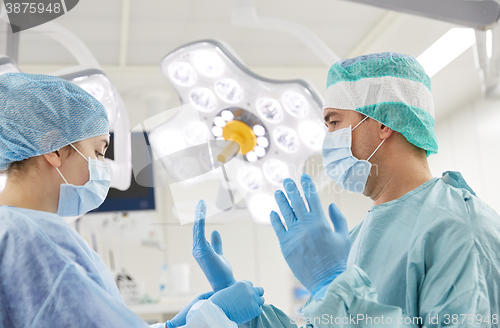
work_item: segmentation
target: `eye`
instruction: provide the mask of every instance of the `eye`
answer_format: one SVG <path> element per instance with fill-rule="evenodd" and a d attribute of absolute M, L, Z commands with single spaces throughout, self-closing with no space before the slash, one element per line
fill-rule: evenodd
<path fill-rule="evenodd" d="M 103 157 L 105 156 L 97 151 L 96 152 L 96 156 L 99 157 Z"/>
<path fill-rule="evenodd" d="M 332 121 L 330 122 L 329 123 L 329 124 L 334 126 L 335 128 L 336 126 L 338 122 L 339 121 Z"/>

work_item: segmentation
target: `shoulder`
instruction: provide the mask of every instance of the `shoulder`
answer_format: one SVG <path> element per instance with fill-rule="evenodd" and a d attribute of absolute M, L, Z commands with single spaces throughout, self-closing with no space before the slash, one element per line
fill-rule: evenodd
<path fill-rule="evenodd" d="M 432 187 L 424 202 L 419 213 L 415 231 L 418 235 L 418 239 L 427 246 L 435 247 L 439 247 L 445 250 L 448 249 L 461 247 L 472 248 L 483 243 L 486 235 L 491 230 L 496 231 L 496 235 L 500 237 L 500 218 L 497 213 L 481 200 L 471 194 L 468 190 L 451 186 L 440 179 Z"/>
<path fill-rule="evenodd" d="M 5 206 L 0 206 L 0 237 L 15 234 L 21 233 L 23 228 L 25 228 L 26 224 L 27 224 L 26 220 L 26 216 L 13 208 Z"/>
<path fill-rule="evenodd" d="M 26 213 L 15 208 L 14 207 L 0 206 L 0 248 L 8 247 L 15 248 L 17 253 L 32 251 L 38 249 L 42 244 L 46 244 L 46 237 L 39 227 L 35 224 L 35 220 Z"/>
<path fill-rule="evenodd" d="M 470 227 L 480 227 L 487 222 L 493 223 L 493 227 L 500 225 L 500 216 L 494 210 L 478 197 L 472 194 L 466 189 L 454 187 L 446 183 L 440 178 L 433 187 L 424 203 L 426 208 L 434 213 L 432 221 L 440 218 L 446 222 Z"/>
<path fill-rule="evenodd" d="M 49 263 L 57 269 L 65 262 L 62 257 L 57 256 L 58 252 L 47 236 L 36 223 L 36 218 L 32 218 L 28 214 L 14 208 L 0 206 L 0 255 L 0 276 L 4 277 L 8 274 L 15 278 L 16 270 L 21 270 L 35 266 L 40 270 L 41 267 L 46 267 Z"/>
<path fill-rule="evenodd" d="M 466 189 L 456 188 L 445 183 L 442 179 L 438 179 L 434 185 L 430 189 L 423 203 L 419 217 L 423 221 L 430 226 L 446 224 L 453 224 L 453 226 L 470 226 L 470 210 L 469 212 L 467 201 L 474 197 Z"/>

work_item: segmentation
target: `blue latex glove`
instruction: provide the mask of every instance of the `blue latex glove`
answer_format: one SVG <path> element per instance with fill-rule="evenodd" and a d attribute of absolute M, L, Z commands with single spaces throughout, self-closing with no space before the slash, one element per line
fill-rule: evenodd
<path fill-rule="evenodd" d="M 281 249 L 285 259 L 297 279 L 314 295 L 325 286 L 329 285 L 335 277 L 346 270 L 346 263 L 350 248 L 350 238 L 346 220 L 334 203 L 329 205 L 329 215 L 335 229 L 335 233 L 331 228 L 325 216 L 314 184 L 308 175 L 303 174 L 301 178 L 302 188 L 310 210 L 308 211 L 296 185 L 291 179 L 285 179 L 283 184 L 291 203 L 291 206 L 283 192 L 279 190 L 275 192 L 275 198 L 286 223 L 286 230 L 277 212 L 271 211 L 271 222 L 279 240 Z"/>
<path fill-rule="evenodd" d="M 197 262 L 207 278 L 214 292 L 216 292 L 232 285 L 237 281 L 234 278 L 231 266 L 228 260 L 223 256 L 221 235 L 216 231 L 212 231 L 211 238 L 212 245 L 208 243 L 205 237 L 205 228 L 206 206 L 204 201 L 200 200 L 196 208 L 195 216 L 195 220 L 193 228 L 193 248 L 192 253 Z"/>
<path fill-rule="evenodd" d="M 191 302 L 172 319 L 166 322 L 167 327 L 169 328 L 173 328 L 182 326 L 186 325 L 186 317 L 192 306 L 198 302 L 198 301 L 203 300 L 209 299 L 214 293 L 213 292 L 209 292 L 200 295 L 197 297 Z"/>
<path fill-rule="evenodd" d="M 265 302 L 263 297 L 264 291 L 262 287 L 253 287 L 253 283 L 246 281 L 240 281 L 227 288 L 215 293 L 209 300 L 216 305 L 220 307 L 229 319 L 239 325 L 249 321 L 258 316 L 262 313 L 262 306 Z"/>

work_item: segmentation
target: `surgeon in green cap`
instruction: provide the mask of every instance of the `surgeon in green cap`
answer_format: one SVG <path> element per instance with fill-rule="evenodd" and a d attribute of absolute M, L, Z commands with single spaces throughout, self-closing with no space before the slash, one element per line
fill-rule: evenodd
<path fill-rule="evenodd" d="M 432 177 L 427 160 L 428 156 L 437 153 L 438 147 L 434 129 L 434 111 L 430 79 L 414 57 L 396 53 L 378 53 L 341 61 L 333 65 L 328 73 L 326 99 L 323 114 L 328 128 L 322 151 L 325 172 L 343 189 L 363 194 L 374 201 L 362 222 L 349 231 L 344 217 L 334 203 L 329 206 L 329 215 L 334 227 L 333 231 L 323 211 L 314 185 L 308 175 L 301 176 L 302 195 L 292 179 L 284 179 L 285 193 L 279 190 L 275 195 L 284 223 L 277 212 L 271 212 L 271 221 L 278 238 L 283 255 L 297 279 L 312 293 L 303 310 L 306 327 L 500 327 L 500 217 L 495 211 L 477 197 L 458 172 L 445 172 L 441 178 Z M 222 252 L 220 237 L 216 232 L 211 242 L 217 253 L 207 251 L 207 243 L 201 240 L 199 231 L 204 228 L 204 206 L 200 206 L 194 228 L 195 243 L 193 253 L 209 280 L 217 280 L 219 286 L 230 286 L 234 279 Z M 294 323 L 280 310 L 265 303 L 262 315 L 245 324 L 249 327 L 296 327 Z M 198 251 L 203 244 L 204 252 Z"/>

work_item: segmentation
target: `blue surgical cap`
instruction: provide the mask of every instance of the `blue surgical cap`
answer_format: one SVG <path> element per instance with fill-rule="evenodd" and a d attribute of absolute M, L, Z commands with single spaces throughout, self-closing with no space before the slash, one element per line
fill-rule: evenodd
<path fill-rule="evenodd" d="M 434 129 L 434 105 L 431 90 L 431 81 L 423 68 L 414 57 L 402 54 L 386 52 L 366 55 L 338 62 L 331 67 L 328 74 L 325 108 L 331 108 L 357 111 L 378 121 L 395 131 L 399 132 L 412 144 L 427 151 L 427 155 L 434 154 L 439 150 Z"/>
<path fill-rule="evenodd" d="M 6 170 L 11 163 L 58 150 L 67 145 L 89 138 L 109 133 L 109 123 L 106 109 L 101 103 L 81 88 L 74 84 L 57 77 L 45 75 L 20 73 L 9 73 L 0 76 L 0 170 Z"/>

